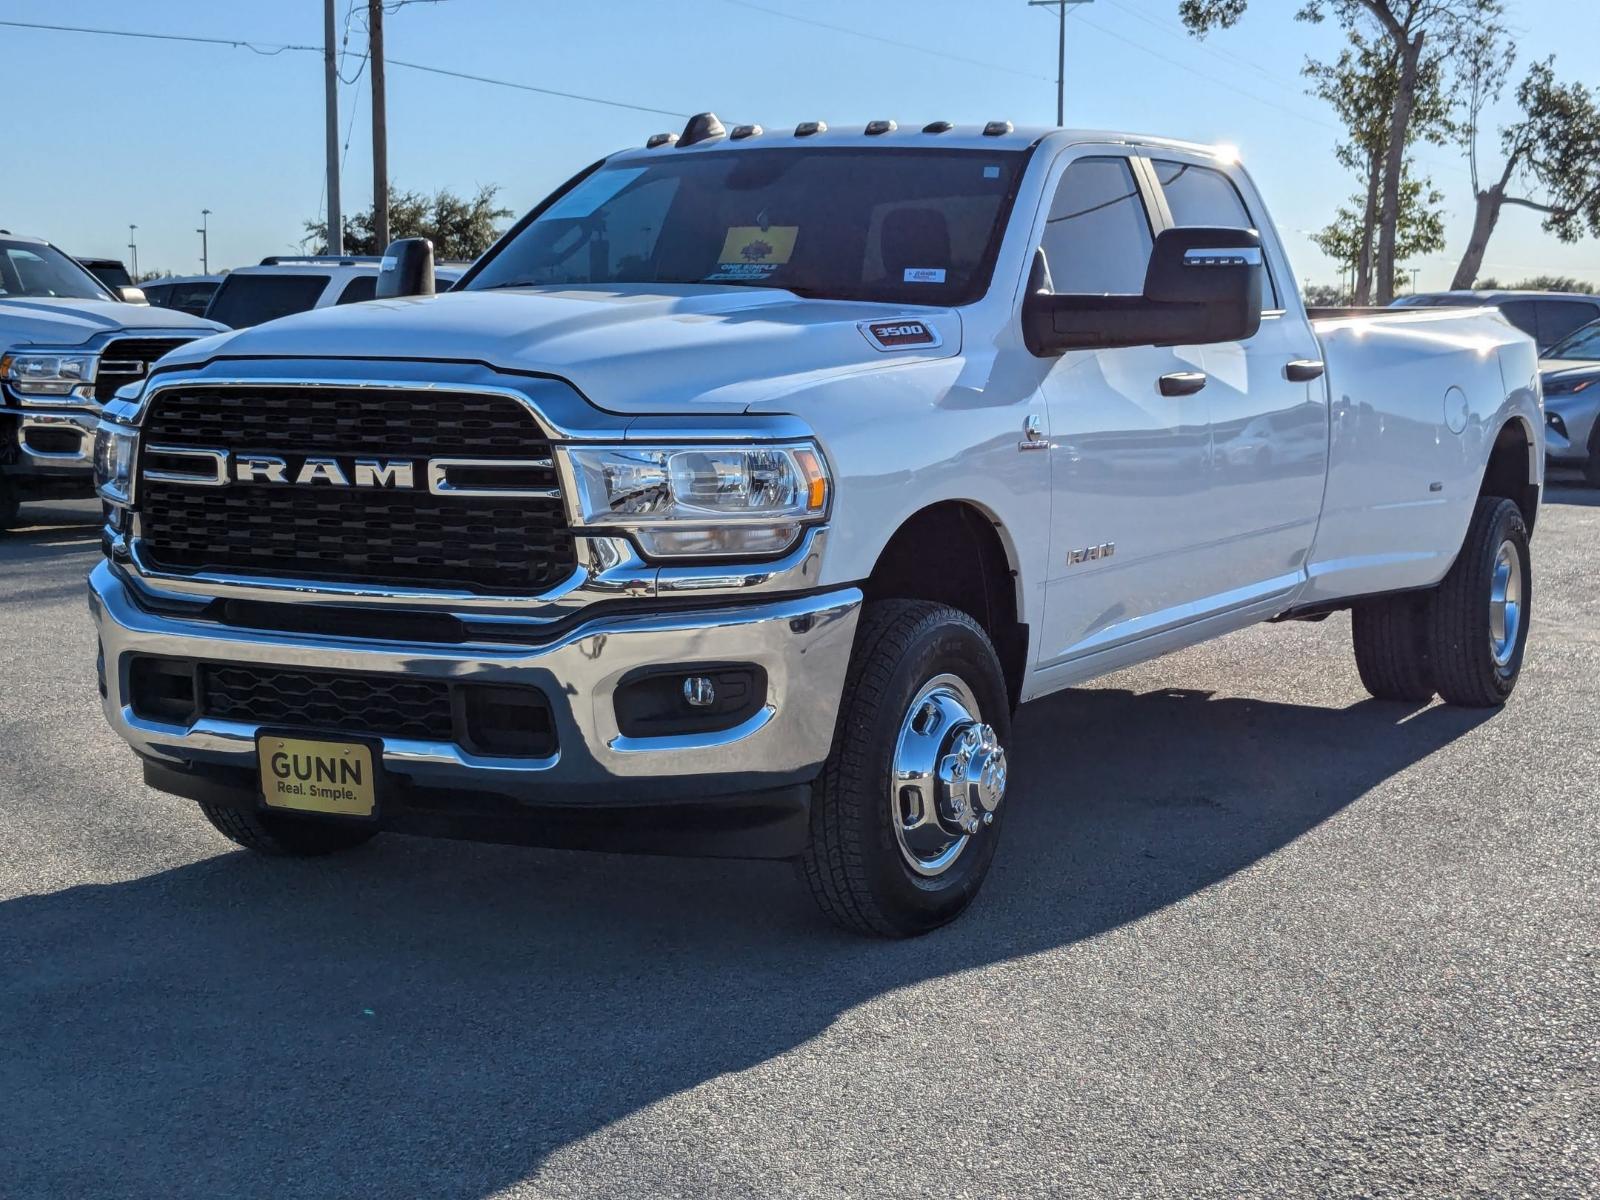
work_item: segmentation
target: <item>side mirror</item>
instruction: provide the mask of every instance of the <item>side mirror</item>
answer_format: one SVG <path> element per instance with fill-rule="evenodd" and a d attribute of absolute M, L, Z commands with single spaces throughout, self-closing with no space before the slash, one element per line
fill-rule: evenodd
<path fill-rule="evenodd" d="M 1023 311 L 1023 334 L 1030 351 L 1044 358 L 1069 350 L 1148 346 L 1197 345 L 1244 340 L 1254 335 L 1260 327 L 1263 257 L 1259 234 L 1252 230 L 1206 227 L 1184 227 L 1165 230 L 1155 239 L 1142 295 L 1094 295 L 1054 294 L 1034 287 L 1043 275 L 1037 263 Z"/>
<path fill-rule="evenodd" d="M 435 277 L 433 244 L 427 238 L 407 238 L 394 241 L 388 246 L 381 261 L 375 291 L 376 299 L 435 294 Z"/>
<path fill-rule="evenodd" d="M 148 300 L 143 290 L 136 286 L 121 286 L 117 290 L 120 299 L 124 302 L 132 304 L 149 304 Z"/>

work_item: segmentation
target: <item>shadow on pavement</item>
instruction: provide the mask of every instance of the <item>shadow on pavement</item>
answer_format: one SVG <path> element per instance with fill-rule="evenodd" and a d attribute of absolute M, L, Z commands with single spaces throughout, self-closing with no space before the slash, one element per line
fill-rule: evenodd
<path fill-rule="evenodd" d="M 551 1152 L 663 1098 L 795 1049 L 851 1008 L 904 985 L 1078 942 L 1175 903 L 1293 842 L 1377 785 L 1487 720 L 1485 713 L 1365 702 L 1341 711 L 1169 691 L 1140 694 L 1095 688 L 1040 701 L 1020 713 L 1005 842 L 983 898 L 958 924 L 912 943 L 869 942 L 822 925 L 782 864 L 722 863 L 556 853 L 385 838 L 343 859 L 284 863 L 233 853 L 127 883 L 85 886 L 0 904 L 0 1151 L 12 1194 L 311 1195 L 485 1196 L 533 1174 Z"/>

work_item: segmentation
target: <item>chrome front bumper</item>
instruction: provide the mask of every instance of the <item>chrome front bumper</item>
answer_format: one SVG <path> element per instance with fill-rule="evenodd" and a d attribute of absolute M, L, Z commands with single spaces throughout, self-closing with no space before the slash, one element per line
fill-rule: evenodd
<path fill-rule="evenodd" d="M 24 473 L 38 475 L 74 476 L 92 484 L 94 440 L 99 416 L 89 411 L 54 412 L 22 410 L 11 413 L 17 417 L 18 465 Z M 61 448 L 41 449 L 45 442 L 62 442 Z M 75 446 L 65 444 L 75 439 Z"/>
<path fill-rule="evenodd" d="M 387 771 L 420 788 L 482 791 L 533 804 L 622 804 L 728 795 L 792 785 L 812 780 L 829 751 L 863 594 L 849 587 L 820 595 L 639 614 L 598 616 L 540 644 L 421 644 L 244 629 L 209 621 L 164 615 L 140 605 L 134 584 L 107 561 L 89 575 L 89 603 L 103 652 L 106 715 L 113 728 L 147 760 L 188 768 L 254 768 L 256 725 L 202 718 L 190 726 L 169 725 L 135 715 L 128 694 L 131 659 L 142 654 L 210 661 L 401 675 L 464 682 L 532 685 L 542 689 L 551 706 L 560 749 L 546 759 L 481 758 L 452 743 L 382 738 L 382 761 Z M 767 702 L 754 716 L 722 732 L 632 739 L 619 733 L 612 694 L 623 675 L 648 665 L 732 662 L 759 664 L 768 676 Z"/>

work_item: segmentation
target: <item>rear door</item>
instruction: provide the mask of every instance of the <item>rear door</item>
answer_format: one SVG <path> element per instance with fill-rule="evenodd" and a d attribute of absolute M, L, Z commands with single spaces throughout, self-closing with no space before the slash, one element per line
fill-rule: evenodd
<path fill-rule="evenodd" d="M 1258 229 L 1264 246 L 1263 317 L 1259 331 L 1249 340 L 1186 349 L 1205 372 L 1212 449 L 1210 483 L 1204 510 L 1204 550 L 1194 566 L 1218 608 L 1255 601 L 1298 587 L 1312 546 L 1321 508 L 1329 451 L 1328 387 L 1315 369 L 1321 350 L 1289 278 L 1275 235 L 1247 179 L 1211 159 L 1174 151 L 1153 152 L 1150 163 L 1160 187 L 1162 217 L 1169 226 L 1211 226 Z"/>

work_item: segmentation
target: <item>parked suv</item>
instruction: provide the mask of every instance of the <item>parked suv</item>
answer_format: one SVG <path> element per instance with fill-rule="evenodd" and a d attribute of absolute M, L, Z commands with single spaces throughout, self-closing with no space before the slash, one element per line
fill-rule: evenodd
<path fill-rule="evenodd" d="M 1393 307 L 1495 307 L 1514 325 L 1534 339 L 1541 354 L 1581 327 L 1600 318 L 1600 296 L 1583 294 L 1533 291 L 1468 290 L 1436 293 L 1424 293 L 1398 298 L 1393 303 Z"/>
<path fill-rule="evenodd" d="M 174 309 L 203 317 L 210 301 L 223 279 L 224 275 L 201 275 L 184 277 L 167 277 L 149 281 L 141 286 L 148 302 L 155 306 Z"/>
<path fill-rule="evenodd" d="M 268 256 L 257 266 L 234 269 L 222 279 L 204 313 L 208 318 L 231 328 L 244 328 L 311 309 L 350 304 L 373 299 L 381 260 L 377 257 L 343 256 L 314 256 L 296 257 Z M 441 289 L 458 279 L 465 271 L 465 265 L 442 265 L 436 272 Z"/>
<path fill-rule="evenodd" d="M 1547 454 L 1552 464 L 1583 469 L 1588 484 L 1600 488 L 1600 320 L 1577 331 L 1547 351 L 1540 363 L 1545 403 Z"/>

